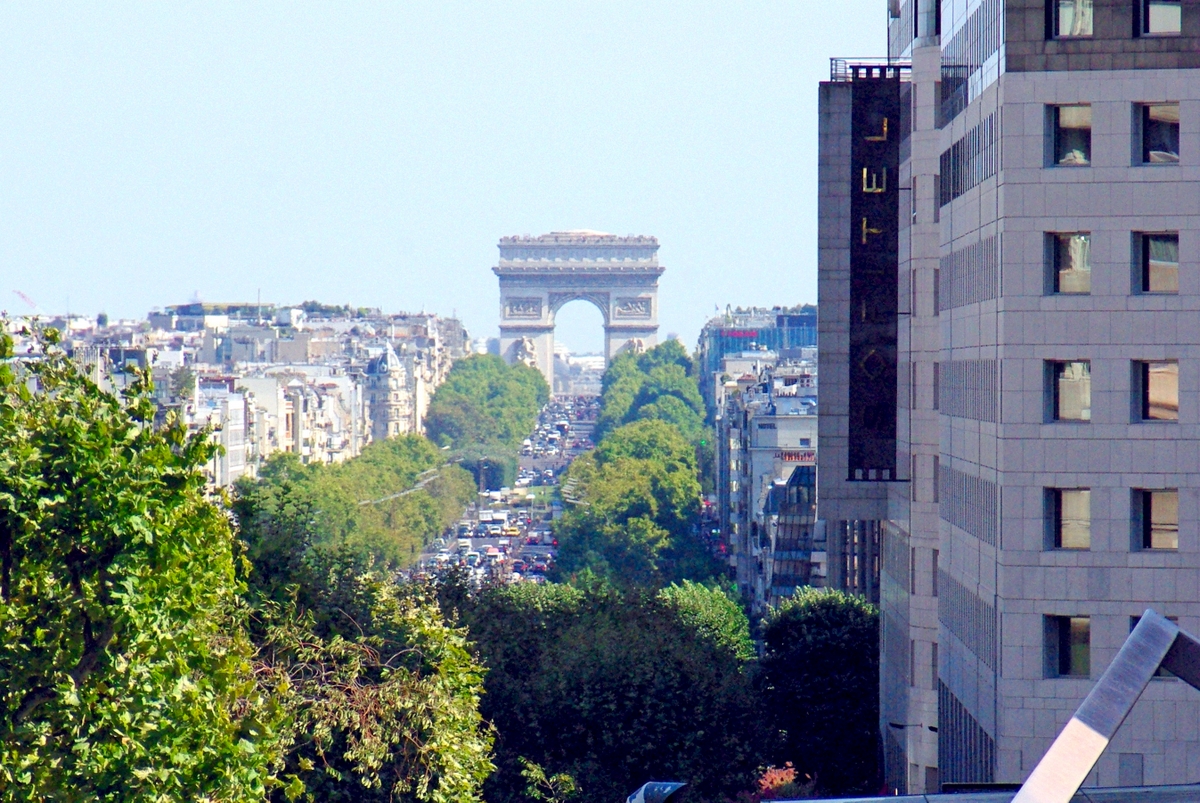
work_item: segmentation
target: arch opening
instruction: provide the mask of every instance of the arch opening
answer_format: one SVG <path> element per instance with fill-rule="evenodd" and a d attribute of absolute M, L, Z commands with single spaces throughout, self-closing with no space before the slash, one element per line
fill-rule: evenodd
<path fill-rule="evenodd" d="M 591 299 L 580 297 L 564 302 L 554 310 L 551 319 L 554 326 L 554 389 L 555 394 L 588 395 L 599 392 L 599 381 L 605 367 L 605 312 Z"/>

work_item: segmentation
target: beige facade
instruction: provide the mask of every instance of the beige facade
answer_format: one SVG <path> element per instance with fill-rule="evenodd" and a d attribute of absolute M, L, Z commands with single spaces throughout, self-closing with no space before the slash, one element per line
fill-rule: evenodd
<path fill-rule="evenodd" d="M 1200 277 L 1200 72 L 1195 65 L 1194 33 L 1200 32 L 1200 4 L 1182 3 L 1182 33 L 1142 31 L 1135 3 L 1099 4 L 1083 35 L 1059 36 L 1046 4 L 983 0 L 941 5 L 912 0 L 896 4 L 891 33 L 894 57 L 911 63 L 911 81 L 902 88 L 900 253 L 901 313 L 897 452 L 907 482 L 854 487 L 830 502 L 877 516 L 877 495 L 883 492 L 881 719 L 889 785 L 917 793 L 947 781 L 1022 782 L 1128 636 L 1132 618 L 1150 606 L 1194 633 L 1200 626 Z M 1200 781 L 1200 699 L 1182 683 L 1163 677 L 1152 682 L 1085 784 L 1108 786 Z M 844 266 L 823 257 L 822 325 Z M 822 405 L 832 396 L 837 338 L 822 346 Z M 836 235 L 838 201 L 823 190 L 823 225 Z M 838 445 L 822 407 L 822 458 Z M 824 125 L 822 159 L 836 152 L 837 126 Z"/>

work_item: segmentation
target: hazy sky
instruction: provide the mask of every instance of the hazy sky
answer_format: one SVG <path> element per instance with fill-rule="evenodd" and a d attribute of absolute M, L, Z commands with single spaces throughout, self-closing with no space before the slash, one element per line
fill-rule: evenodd
<path fill-rule="evenodd" d="M 498 321 L 497 242 L 500 236 L 577 228 L 658 236 L 661 246 L 660 334 L 678 333 L 690 347 L 715 305 L 769 305 L 816 301 L 816 98 L 830 57 L 884 54 L 886 4 L 881 0 L 742 2 L 397 2 L 385 3 L 3 3 L 0 21 L 0 309 L 26 313 L 19 289 L 48 311 L 142 317 L 150 308 L 193 299 L 293 303 L 308 299 L 400 310 L 458 311 L 473 336 L 495 335 Z M 580 351 L 600 347 L 600 314 L 578 301 L 561 312 L 558 338 Z"/>

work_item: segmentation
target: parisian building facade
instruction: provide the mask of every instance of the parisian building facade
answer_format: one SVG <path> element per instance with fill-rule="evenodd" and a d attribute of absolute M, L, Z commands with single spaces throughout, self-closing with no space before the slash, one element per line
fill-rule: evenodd
<path fill-rule="evenodd" d="M 1200 3 L 1193 0 L 892 0 L 888 7 L 889 55 L 877 63 L 836 62 L 820 92 L 820 410 L 818 519 L 826 529 L 859 530 L 878 543 L 882 617 L 880 723 L 888 786 L 912 793 L 935 790 L 943 782 L 1023 782 L 1149 606 L 1193 632 L 1200 630 L 1200 122 Z M 1186 684 L 1165 677 L 1151 683 L 1085 785 L 1129 786 L 1200 781 L 1200 701 Z"/>
<path fill-rule="evenodd" d="M 386 314 L 376 309 L 355 309 L 306 303 L 303 308 L 256 304 L 196 303 L 152 311 L 145 320 L 99 321 L 76 316 L 41 321 L 64 332 L 64 345 L 99 383 L 120 384 L 128 380 L 121 368 L 135 366 L 152 371 L 160 417 L 175 413 L 192 429 L 210 428 L 223 450 L 206 469 L 213 486 L 230 487 L 240 476 L 253 476 L 264 461 L 277 452 L 294 453 L 303 463 L 336 463 L 355 457 L 371 442 L 422 431 L 431 395 L 445 379 L 455 361 L 473 352 L 469 336 L 459 320 L 424 312 Z"/>

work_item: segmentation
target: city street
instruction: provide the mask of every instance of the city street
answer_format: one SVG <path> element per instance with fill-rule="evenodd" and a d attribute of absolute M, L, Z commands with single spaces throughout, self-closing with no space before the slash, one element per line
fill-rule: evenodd
<path fill-rule="evenodd" d="M 543 582 L 548 571 L 553 568 L 557 549 L 551 527 L 552 520 L 562 511 L 557 496 L 559 475 L 573 459 L 593 447 L 592 435 L 599 410 L 598 398 L 588 396 L 553 397 L 542 410 L 535 429 L 525 441 L 521 450 L 515 488 L 480 493 L 477 501 L 452 530 L 448 531 L 425 551 L 414 570 L 415 574 L 437 574 L 456 567 L 466 571 L 472 583 L 480 584 L 486 581 L 511 582 Z"/>

